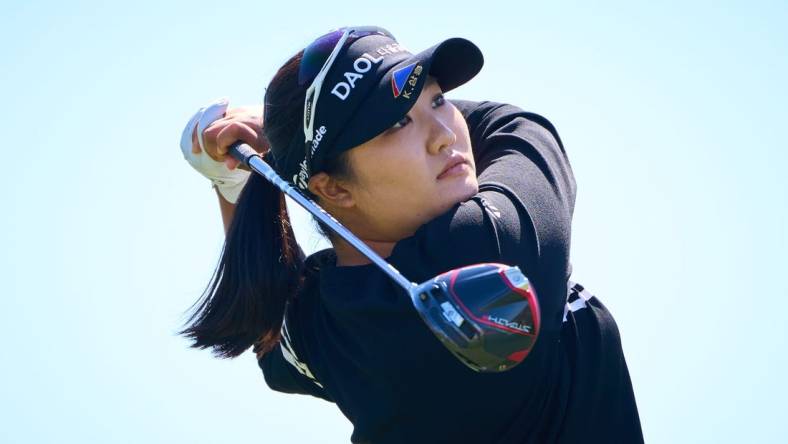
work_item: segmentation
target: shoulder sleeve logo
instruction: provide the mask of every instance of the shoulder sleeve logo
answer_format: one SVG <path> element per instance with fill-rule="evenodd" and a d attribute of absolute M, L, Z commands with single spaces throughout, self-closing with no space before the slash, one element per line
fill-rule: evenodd
<path fill-rule="evenodd" d="M 282 323 L 281 336 L 281 350 L 284 358 L 289 363 L 301 374 L 310 380 L 322 389 L 323 387 L 317 380 L 310 370 L 306 363 L 302 362 L 296 354 L 291 343 L 291 338 L 288 329 L 286 320 Z"/>

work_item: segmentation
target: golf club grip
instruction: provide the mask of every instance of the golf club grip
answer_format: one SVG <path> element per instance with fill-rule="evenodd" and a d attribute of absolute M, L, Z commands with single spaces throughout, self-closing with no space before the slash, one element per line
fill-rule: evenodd
<path fill-rule="evenodd" d="M 232 156 L 234 158 L 240 162 L 248 166 L 249 159 L 254 156 L 259 155 L 256 151 L 247 144 L 240 141 L 233 143 L 229 148 L 229 152 Z"/>
<path fill-rule="evenodd" d="M 258 153 L 247 144 L 239 141 L 229 146 L 229 153 L 238 161 L 249 167 L 249 169 L 261 175 L 287 195 L 296 200 L 296 195 L 301 196 L 299 192 L 277 174 L 274 169 L 263 160 L 263 156 Z"/>

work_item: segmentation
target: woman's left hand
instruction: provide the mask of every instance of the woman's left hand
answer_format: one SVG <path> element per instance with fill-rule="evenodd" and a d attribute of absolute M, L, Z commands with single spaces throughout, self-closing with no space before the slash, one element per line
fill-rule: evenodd
<path fill-rule="evenodd" d="M 263 106 L 244 106 L 242 107 L 228 108 L 223 117 L 211 123 L 202 133 L 203 141 L 202 146 L 207 154 L 213 159 L 220 162 L 224 162 L 231 171 L 240 164 L 235 158 L 227 155 L 230 146 L 239 140 L 249 145 L 259 153 L 265 153 L 270 147 L 262 133 L 263 119 Z M 195 131 L 193 138 L 192 149 L 198 152 L 201 148 Z"/>
<path fill-rule="evenodd" d="M 230 145 L 240 140 L 250 145 L 259 152 L 267 151 L 268 145 L 262 134 L 263 111 L 261 106 L 228 108 L 227 99 L 220 99 L 198 110 L 184 128 L 181 139 L 181 150 L 185 158 L 193 168 L 212 181 L 219 192 L 227 201 L 234 204 L 247 180 L 249 172 L 238 168 L 239 162 L 227 154 Z"/>

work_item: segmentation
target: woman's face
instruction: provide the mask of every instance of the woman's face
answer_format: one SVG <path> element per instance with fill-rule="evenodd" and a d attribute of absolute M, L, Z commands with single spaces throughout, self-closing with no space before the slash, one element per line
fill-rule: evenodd
<path fill-rule="evenodd" d="M 430 77 L 416 103 L 406 116 L 392 127 L 373 139 L 348 151 L 350 165 L 353 172 L 353 180 L 342 184 L 352 194 L 354 205 L 352 218 L 366 239 L 380 241 L 396 241 L 412 235 L 421 225 L 448 210 L 455 204 L 468 199 L 478 192 L 478 184 L 467 124 L 459 111 L 445 99 L 438 83 Z"/>

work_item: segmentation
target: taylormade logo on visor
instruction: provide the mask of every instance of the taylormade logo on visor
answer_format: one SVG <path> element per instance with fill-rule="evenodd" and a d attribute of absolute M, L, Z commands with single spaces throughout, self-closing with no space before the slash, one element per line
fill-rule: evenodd
<path fill-rule="evenodd" d="M 315 132 L 312 142 L 310 155 L 313 156 L 315 152 L 327 131 L 326 126 L 320 126 Z"/>
<path fill-rule="evenodd" d="M 383 60 L 386 55 L 398 53 L 407 50 L 398 44 L 389 44 L 376 49 L 376 53 L 380 54 L 380 57 L 375 57 L 365 52 L 353 62 L 353 72 L 344 72 L 345 81 L 338 82 L 333 88 L 331 93 L 343 101 L 347 99 L 354 87 L 357 81 L 363 78 L 365 73 L 369 72 L 375 64 L 379 64 Z"/>
<path fill-rule="evenodd" d="M 305 157 L 299 165 L 299 172 L 293 176 L 292 181 L 298 187 L 303 190 L 308 190 L 308 182 L 309 176 L 307 166 L 307 160 Z"/>
<path fill-rule="evenodd" d="M 297 187 L 303 190 L 308 189 L 308 182 L 309 176 L 307 163 L 307 159 L 305 157 L 299 165 L 299 172 L 293 176 L 292 181 Z M 327 128 L 322 124 L 316 131 L 311 142 L 310 157 L 313 157 L 316 150 L 319 146 L 324 137 L 327 132 Z"/>

